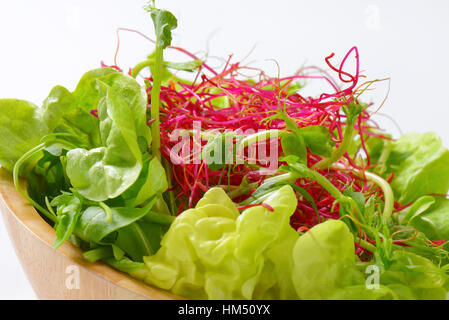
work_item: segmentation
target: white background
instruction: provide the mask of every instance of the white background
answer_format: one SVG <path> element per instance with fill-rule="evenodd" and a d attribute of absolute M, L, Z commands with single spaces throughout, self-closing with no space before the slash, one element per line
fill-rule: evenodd
<path fill-rule="evenodd" d="M 390 94 L 381 112 L 394 118 L 404 132 L 433 130 L 439 133 L 445 145 L 449 147 L 449 101 L 448 94 L 449 58 L 449 0 L 408 1 L 402 0 L 339 0 L 292 1 L 238 0 L 217 1 L 213 0 L 158 0 L 157 5 L 172 11 L 178 19 L 179 26 L 174 33 L 174 43 L 200 55 L 208 51 L 212 65 L 220 65 L 220 58 L 233 53 L 236 60 L 242 59 L 256 46 L 246 61 L 263 68 L 275 76 L 278 71 L 273 59 L 280 65 L 280 75 L 290 75 L 304 64 L 325 67 L 324 57 L 335 51 L 337 62 L 354 45 L 359 47 L 361 67 L 368 79 L 391 77 Z M 150 17 L 142 10 L 143 0 L 64 0 L 14 1 L 0 0 L 0 98 L 21 98 L 40 104 L 54 85 L 59 84 L 73 90 L 81 75 L 87 70 L 99 67 L 101 59 L 107 64 L 113 64 L 116 43 L 115 29 L 119 27 L 135 28 L 154 38 Z M 0 299 L 31 299 L 35 298 L 12 248 L 2 222 L 0 222 Z M 118 64 L 126 70 L 142 60 L 153 50 L 151 43 L 132 33 L 121 33 L 121 47 L 118 58 Z M 376 90 L 367 94 L 365 99 L 379 105 L 386 95 L 387 82 L 376 85 Z M 377 121 L 397 135 L 399 131 L 388 118 L 379 116 Z"/>

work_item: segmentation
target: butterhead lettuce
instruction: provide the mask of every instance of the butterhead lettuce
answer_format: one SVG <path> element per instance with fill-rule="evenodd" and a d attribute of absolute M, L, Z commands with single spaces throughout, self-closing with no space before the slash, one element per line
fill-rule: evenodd
<path fill-rule="evenodd" d="M 291 252 L 298 235 L 288 222 L 297 205 L 297 199 L 291 187 L 284 186 L 270 195 L 264 202 L 274 209 L 273 212 L 261 206 L 250 208 L 240 214 L 235 205 L 221 188 L 212 188 L 207 192 L 194 209 L 189 209 L 178 216 L 162 240 L 160 249 L 155 255 L 144 258 L 147 274 L 144 281 L 185 297 L 199 299 L 205 298 L 219 299 L 286 298 L 297 298 L 290 277 L 292 265 Z"/>

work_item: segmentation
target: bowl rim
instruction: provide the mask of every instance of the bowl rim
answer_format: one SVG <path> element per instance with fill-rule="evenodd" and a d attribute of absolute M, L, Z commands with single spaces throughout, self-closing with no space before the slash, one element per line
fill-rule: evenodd
<path fill-rule="evenodd" d="M 0 202 L 6 210 L 2 210 L 4 214 L 12 215 L 22 226 L 52 250 L 52 245 L 56 237 L 56 232 L 40 215 L 35 209 L 30 202 L 19 193 L 15 187 L 11 173 L 5 169 L 0 167 Z M 182 298 L 166 291 L 149 285 L 113 268 L 102 262 L 91 263 L 84 259 L 82 250 L 74 245 L 70 241 L 66 241 L 55 251 L 66 257 L 96 277 L 100 278 L 125 289 L 144 299 L 155 300 L 177 300 Z M 26 184 L 25 179 L 21 179 L 20 183 L 24 187 Z"/>

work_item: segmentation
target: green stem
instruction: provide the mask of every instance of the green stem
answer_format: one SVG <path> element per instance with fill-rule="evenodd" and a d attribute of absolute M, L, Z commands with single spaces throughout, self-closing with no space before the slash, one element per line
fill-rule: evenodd
<path fill-rule="evenodd" d="M 31 149 L 19 158 L 15 164 L 13 170 L 13 180 L 16 188 L 19 193 L 26 199 L 36 208 L 50 220 L 55 223 L 57 222 L 57 217 L 51 214 L 47 209 L 43 208 L 40 204 L 35 201 L 21 188 L 19 179 L 20 169 L 22 166 L 30 157 L 44 149 L 46 144 L 42 143 L 37 146 Z"/>
<path fill-rule="evenodd" d="M 222 185 L 220 186 L 228 192 L 231 199 L 235 198 L 242 195 L 247 194 L 251 189 L 258 188 L 262 188 L 275 184 L 279 182 L 293 182 L 299 177 L 295 174 L 290 172 L 288 173 L 282 174 L 274 176 L 270 178 L 265 179 L 263 183 L 259 186 L 258 183 L 253 183 L 249 184 L 243 188 L 237 187 L 234 188 L 236 189 L 232 189 L 227 186 Z"/>
<path fill-rule="evenodd" d="M 307 176 L 317 182 L 337 200 L 344 198 L 346 198 L 333 184 L 317 171 L 311 169 L 307 169 Z M 264 181 L 260 186 L 260 188 L 273 184 L 280 182 L 287 182 L 294 181 L 300 177 L 301 175 L 292 172 L 279 175 L 264 180 Z M 257 187 L 257 183 L 248 184 L 248 188 Z M 233 194 L 234 197 L 239 194 Z"/>
<path fill-rule="evenodd" d="M 376 246 L 368 242 L 363 239 L 359 238 L 361 237 L 356 237 L 356 242 L 360 243 L 361 247 L 362 246 L 369 251 L 373 253 L 377 252 L 376 251 Z"/>
<path fill-rule="evenodd" d="M 160 120 L 159 116 L 160 112 L 160 97 L 161 81 L 161 77 L 163 70 L 163 48 L 156 44 L 155 57 L 155 61 L 153 77 L 153 87 L 151 91 L 151 116 L 154 121 L 151 127 L 152 139 L 152 148 L 153 156 L 157 157 L 160 161 L 161 157 L 160 150 Z"/>
<path fill-rule="evenodd" d="M 345 131 L 342 142 L 339 147 L 339 148 L 336 149 L 332 156 L 332 163 L 338 160 L 344 155 L 353 139 L 354 128 L 352 124 L 351 125 L 345 129 Z"/>
<path fill-rule="evenodd" d="M 238 163 L 239 163 L 244 160 L 242 159 L 244 148 L 255 143 L 260 142 L 267 140 L 271 138 L 276 138 L 280 137 L 286 132 L 285 130 L 271 129 L 252 134 L 238 141 L 237 146 L 237 152 L 236 156 L 238 157 L 237 162 Z"/>
<path fill-rule="evenodd" d="M 112 213 L 110 207 L 105 204 L 106 203 L 100 202 L 99 201 L 99 206 L 104 210 L 107 216 L 107 221 L 110 222 L 112 221 Z"/>
<path fill-rule="evenodd" d="M 347 198 L 340 192 L 340 190 L 336 187 L 327 179 L 317 171 L 309 169 L 309 177 L 317 182 L 332 196 L 337 200 L 339 200 L 343 198 Z"/>
<path fill-rule="evenodd" d="M 286 131 L 285 130 L 269 129 L 271 130 L 262 131 L 248 136 L 241 140 L 240 140 L 238 148 L 244 148 L 254 143 L 266 140 L 272 138 L 276 138 L 280 136 L 279 134 L 281 134 Z"/>
<path fill-rule="evenodd" d="M 354 200 L 350 197 L 346 196 L 336 187 L 324 176 L 317 171 L 306 167 L 301 170 L 302 172 L 302 176 L 313 180 L 320 184 L 331 196 L 335 198 L 335 199 L 340 205 L 349 204 L 350 208 L 346 207 L 346 210 L 352 217 L 357 218 L 357 215 L 354 214 L 354 211 L 358 214 L 361 219 L 362 217 L 361 213 L 357 205 Z"/>
<path fill-rule="evenodd" d="M 384 195 L 384 202 L 383 219 L 385 223 L 388 223 L 392 215 L 394 208 L 394 194 L 392 189 L 389 183 L 385 180 L 379 176 L 373 173 L 369 172 L 365 172 L 365 176 L 367 180 L 371 181 L 376 184 L 380 187 Z"/>
<path fill-rule="evenodd" d="M 134 78 L 136 78 L 139 73 L 145 68 L 154 65 L 155 61 L 154 59 L 148 59 L 137 64 L 132 70 L 130 75 Z"/>
<path fill-rule="evenodd" d="M 291 173 L 293 172 L 288 172 L 290 173 L 287 173 L 279 175 L 269 178 L 265 179 L 263 183 L 262 182 L 261 187 L 265 186 L 269 184 L 272 184 L 284 181 L 295 181 L 298 177 L 298 175 Z"/>
<path fill-rule="evenodd" d="M 333 153 L 331 157 L 332 158 L 327 158 L 323 159 L 314 165 L 312 168 L 321 169 L 326 168 L 332 165 L 333 163 L 341 158 L 347 150 L 353 140 L 354 136 L 354 123 L 348 123 L 346 127 L 344 132 L 342 141 L 339 146 Z"/>
<path fill-rule="evenodd" d="M 386 163 L 390 155 L 391 151 L 391 144 L 385 141 L 384 142 L 384 147 L 378 161 L 378 163 L 375 169 L 373 170 L 377 173 L 375 174 L 381 175 L 384 173 L 387 168 L 386 167 Z"/>
<path fill-rule="evenodd" d="M 164 157 L 163 162 L 163 166 L 165 170 L 167 178 L 168 188 L 168 189 L 172 189 L 173 185 L 170 164 Z M 171 215 L 174 215 L 176 212 L 176 206 L 175 202 L 174 191 L 165 191 L 168 192 L 169 208 Z"/>
<path fill-rule="evenodd" d="M 374 183 L 380 187 L 384 195 L 384 204 L 383 217 L 384 223 L 387 223 L 391 218 L 394 207 L 394 194 L 392 189 L 389 183 L 385 180 L 379 176 L 371 172 L 365 171 L 364 175 L 368 181 L 370 181 Z M 346 168 L 339 164 L 334 164 L 332 167 L 336 169 L 344 169 Z M 363 173 L 355 169 L 353 169 L 358 176 L 363 177 Z"/>
<path fill-rule="evenodd" d="M 87 251 L 83 253 L 83 257 L 88 261 L 92 263 L 105 258 L 111 257 L 113 254 L 112 248 L 109 246 L 105 247 L 102 247 Z"/>
<path fill-rule="evenodd" d="M 49 212 L 54 216 L 56 217 L 57 216 L 55 212 L 54 212 L 52 207 L 51 206 L 50 202 L 47 196 L 45 196 L 45 202 Z"/>

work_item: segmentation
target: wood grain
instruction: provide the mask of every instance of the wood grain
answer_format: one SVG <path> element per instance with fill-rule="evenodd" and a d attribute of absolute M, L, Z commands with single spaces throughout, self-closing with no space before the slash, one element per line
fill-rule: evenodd
<path fill-rule="evenodd" d="M 57 251 L 53 250 L 51 246 L 56 236 L 54 231 L 40 216 L 30 203 L 17 192 L 13 183 L 11 174 L 4 169 L 0 168 L 0 207 L 6 227 L 22 266 L 38 298 L 58 300 L 63 299 L 106 299 L 135 300 L 139 299 L 156 300 L 180 299 L 167 292 L 147 285 L 100 262 L 90 263 L 83 259 L 81 250 L 69 242 L 64 243 Z M 76 280 L 79 275 L 79 282 Z"/>

